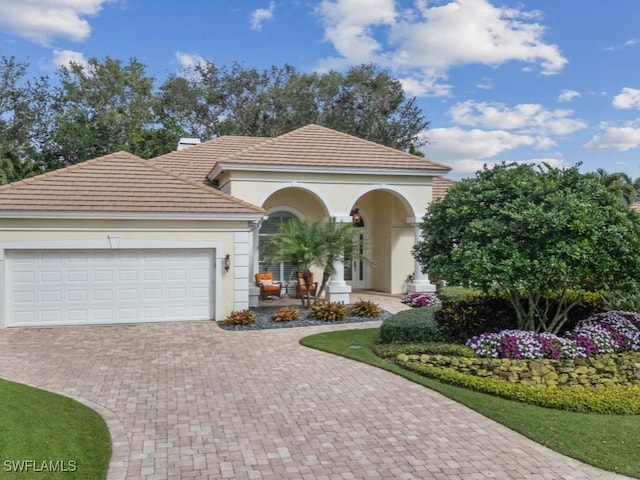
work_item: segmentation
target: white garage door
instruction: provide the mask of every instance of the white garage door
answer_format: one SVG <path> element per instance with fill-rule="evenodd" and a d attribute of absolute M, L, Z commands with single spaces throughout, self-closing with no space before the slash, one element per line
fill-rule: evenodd
<path fill-rule="evenodd" d="M 214 263 L 212 250 L 87 250 L 7 251 L 7 272 L 8 326 L 60 325 L 213 319 L 213 277 Z"/>

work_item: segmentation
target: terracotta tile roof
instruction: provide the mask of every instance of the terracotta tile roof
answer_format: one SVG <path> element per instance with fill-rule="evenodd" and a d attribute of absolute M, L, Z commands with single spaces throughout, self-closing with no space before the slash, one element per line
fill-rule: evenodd
<path fill-rule="evenodd" d="M 156 166 L 175 172 L 197 182 L 205 182 L 207 176 L 214 166 L 216 161 L 229 156 L 237 152 L 258 144 L 263 142 L 268 139 L 264 137 L 230 136 L 224 136 L 179 151 L 175 151 L 150 160 L 149 161 Z"/>
<path fill-rule="evenodd" d="M 241 164 L 292 165 L 341 168 L 348 167 L 379 169 L 439 170 L 445 172 L 450 171 L 450 167 L 385 146 L 317 125 L 311 124 L 280 136 L 268 139 L 234 153 L 220 161 L 225 163 Z M 185 152 L 194 151 L 188 148 Z"/>
<path fill-rule="evenodd" d="M 263 209 L 223 193 L 213 188 L 177 175 L 127 152 L 119 152 L 0 187 L 0 211 L 130 212 L 146 212 L 213 214 L 260 214 Z"/>
<path fill-rule="evenodd" d="M 434 177 L 433 180 L 433 195 L 432 193 L 433 200 L 440 200 L 445 196 L 449 189 L 455 182 L 449 179 L 442 177 Z"/>

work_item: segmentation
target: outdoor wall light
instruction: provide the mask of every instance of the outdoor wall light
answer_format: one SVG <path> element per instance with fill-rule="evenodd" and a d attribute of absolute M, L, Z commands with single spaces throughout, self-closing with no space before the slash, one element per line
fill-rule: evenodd
<path fill-rule="evenodd" d="M 364 222 L 362 217 L 360 213 L 359 212 L 359 208 L 355 207 L 351 210 L 350 215 L 352 218 L 352 222 L 353 226 L 358 227 L 364 227 Z"/>
<path fill-rule="evenodd" d="M 226 254 L 224 258 L 224 268 L 226 272 L 228 272 L 230 268 L 230 255 L 228 254 Z"/>

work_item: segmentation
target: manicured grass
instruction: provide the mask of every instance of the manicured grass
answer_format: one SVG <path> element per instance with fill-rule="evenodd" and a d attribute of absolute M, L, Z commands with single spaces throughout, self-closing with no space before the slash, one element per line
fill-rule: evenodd
<path fill-rule="evenodd" d="M 0 379 L 0 478 L 21 479 L 65 479 L 100 480 L 105 478 L 111 453 L 111 442 L 109 432 L 103 419 L 93 410 L 69 398 L 27 386 Z"/>
<path fill-rule="evenodd" d="M 350 330 L 318 334 L 303 338 L 300 342 L 306 346 L 339 355 L 385 369 L 439 392 L 520 433 L 537 442 L 566 455 L 595 466 L 632 477 L 640 478 L 640 416 L 623 416 L 582 414 L 544 408 L 504 399 L 445 384 L 416 374 L 384 360 L 374 354 L 371 349 L 379 337 L 379 328 Z"/>

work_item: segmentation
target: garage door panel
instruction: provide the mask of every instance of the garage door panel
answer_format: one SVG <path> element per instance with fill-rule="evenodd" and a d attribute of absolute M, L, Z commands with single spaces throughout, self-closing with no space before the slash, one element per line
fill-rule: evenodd
<path fill-rule="evenodd" d="M 123 269 L 118 271 L 118 280 L 121 282 L 137 282 L 138 280 L 138 271 L 136 270 Z"/>
<path fill-rule="evenodd" d="M 40 275 L 40 282 L 44 284 L 56 284 L 54 285 L 60 284 L 62 279 L 61 276 L 61 272 L 57 271 L 42 271 Z"/>
<path fill-rule="evenodd" d="M 114 273 L 111 269 L 107 270 L 102 267 L 99 269 L 93 271 L 92 280 L 95 282 L 105 282 L 112 283 L 114 279 Z M 113 268 L 115 267 L 110 267 Z"/>
<path fill-rule="evenodd" d="M 72 270 L 67 272 L 67 283 L 83 283 L 87 282 L 88 278 L 88 272 L 85 270 Z"/>
<path fill-rule="evenodd" d="M 47 291 L 46 290 L 41 292 L 41 302 L 46 303 L 52 303 L 57 304 L 61 302 L 63 296 L 61 291 L 57 290 L 53 290 Z"/>
<path fill-rule="evenodd" d="M 114 299 L 113 290 L 109 289 L 104 289 L 101 288 L 92 290 L 93 295 L 92 296 L 92 300 L 96 302 L 105 301 L 113 301 Z"/>
<path fill-rule="evenodd" d="M 62 316 L 62 312 L 58 309 L 48 310 L 50 309 L 41 309 L 40 316 L 39 320 L 43 323 L 57 323 L 62 322 L 63 317 Z"/>
<path fill-rule="evenodd" d="M 88 321 L 89 317 L 88 310 L 84 309 L 77 310 L 75 309 L 68 309 L 68 321 L 75 323 L 84 323 Z"/>
<path fill-rule="evenodd" d="M 102 323 L 212 319 L 213 315 L 213 250 L 148 250 L 70 251 L 7 251 L 8 291 L 9 306 L 8 325 L 24 325 Z"/>
<path fill-rule="evenodd" d="M 79 303 L 86 303 L 88 299 L 89 295 L 87 290 L 67 290 L 67 302 L 72 303 L 76 302 Z"/>

